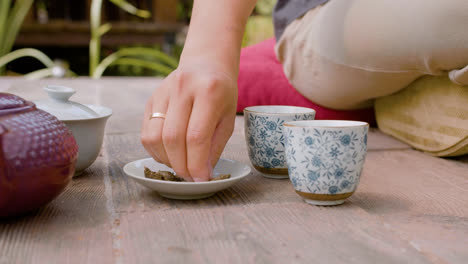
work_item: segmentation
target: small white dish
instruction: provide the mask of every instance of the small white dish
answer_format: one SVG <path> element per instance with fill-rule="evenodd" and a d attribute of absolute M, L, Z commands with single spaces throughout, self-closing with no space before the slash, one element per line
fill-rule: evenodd
<path fill-rule="evenodd" d="M 173 172 L 173 170 L 165 165 L 157 162 L 151 158 L 137 160 L 129 163 L 124 166 L 123 169 L 126 174 L 138 183 L 146 187 L 158 192 L 161 196 L 172 199 L 187 200 L 200 199 L 207 198 L 213 195 L 217 192 L 230 187 L 252 172 L 250 167 L 237 161 L 225 159 L 220 159 L 214 169 L 215 176 L 221 174 L 231 174 L 231 178 L 223 180 L 207 182 L 172 182 L 145 178 L 144 173 L 144 167 L 148 167 L 151 171 L 169 171 Z"/>

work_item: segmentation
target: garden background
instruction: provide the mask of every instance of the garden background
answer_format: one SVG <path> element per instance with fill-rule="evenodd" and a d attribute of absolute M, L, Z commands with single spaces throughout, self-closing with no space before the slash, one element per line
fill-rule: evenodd
<path fill-rule="evenodd" d="M 61 0 L 0 0 L 0 75 L 13 76 L 22 76 L 31 79 L 54 77 L 89 76 L 96 78 L 103 76 L 165 76 L 177 67 L 178 60 L 182 50 L 194 0 L 89 0 L 83 1 Z M 273 36 L 273 28 L 271 16 L 276 0 L 260 0 L 248 22 L 242 46 L 252 45 Z"/>

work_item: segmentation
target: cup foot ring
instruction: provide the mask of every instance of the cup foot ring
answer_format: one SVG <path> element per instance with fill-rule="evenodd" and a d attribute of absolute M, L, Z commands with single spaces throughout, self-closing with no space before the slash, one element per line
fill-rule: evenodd
<path fill-rule="evenodd" d="M 289 179 L 288 170 L 287 168 L 265 168 L 254 165 L 253 165 L 256 170 L 260 172 L 262 176 L 267 178 L 274 179 Z"/>
<path fill-rule="evenodd" d="M 296 190 L 296 193 L 302 197 L 305 201 L 306 203 L 314 205 L 325 206 L 329 206 L 343 204 L 346 199 L 351 196 L 354 192 L 343 193 L 339 194 L 321 194 L 307 193 L 299 191 Z"/>
<path fill-rule="evenodd" d="M 322 206 L 330 206 L 339 205 L 344 203 L 345 199 L 341 200 L 329 201 L 323 201 L 317 200 L 305 199 L 304 197 L 304 201 L 309 204 L 311 205 Z"/>
<path fill-rule="evenodd" d="M 266 178 L 273 179 L 289 179 L 289 176 L 287 175 L 270 174 L 268 174 L 262 173 L 261 175 Z"/>

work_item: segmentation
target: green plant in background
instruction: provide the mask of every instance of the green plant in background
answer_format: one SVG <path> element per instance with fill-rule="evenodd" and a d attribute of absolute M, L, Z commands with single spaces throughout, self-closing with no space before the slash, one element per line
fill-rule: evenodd
<path fill-rule="evenodd" d="M 121 67 L 130 67 L 137 70 L 141 73 L 143 68 L 152 70 L 162 75 L 167 75 L 177 67 L 178 63 L 178 59 L 168 55 L 156 48 L 132 47 L 128 47 L 122 48 L 100 61 L 101 57 L 101 37 L 112 28 L 110 23 L 101 24 L 101 15 L 103 0 L 92 0 L 90 13 L 91 21 L 91 39 L 89 47 L 89 73 L 92 78 L 100 78 L 108 67 L 112 65 L 118 65 Z M 24 75 L 28 78 L 41 78 L 51 76 L 75 75 L 70 71 L 54 62 L 41 51 L 33 49 L 22 49 L 11 52 L 13 45 L 22 23 L 34 0 L 0 0 L 0 76 L 4 73 L 6 64 L 16 59 L 27 56 L 35 58 L 44 64 L 47 68 Z M 273 36 L 273 26 L 271 18 L 271 14 L 276 0 L 259 0 L 255 10 L 255 14 L 249 18 L 246 29 L 243 41 L 243 46 L 251 45 Z M 114 4 L 129 13 L 142 18 L 148 18 L 152 15 L 148 11 L 139 9 L 124 0 L 109 0 Z M 191 6 L 187 5 L 180 9 L 186 19 L 190 19 L 190 12 Z"/>
<path fill-rule="evenodd" d="M 19 30 L 23 20 L 30 8 L 33 2 L 33 0 L 16 1 L 13 7 L 11 7 L 11 0 L 0 0 L 0 36 L 2 37 L 0 41 L 0 54 L 3 55 L 9 52 L 12 47 L 17 34 Z"/>
<path fill-rule="evenodd" d="M 0 0 L 0 58 L 4 56 L 11 51 L 13 45 L 22 23 L 31 6 L 32 6 L 33 0 L 16 1 L 12 7 L 12 0 Z M 5 64 L 0 64 L 0 74 L 3 74 L 5 70 Z"/>
<path fill-rule="evenodd" d="M 92 76 L 94 78 L 100 78 L 107 67 L 111 65 L 124 65 L 128 64 L 154 70 L 164 75 L 170 74 L 178 65 L 177 60 L 170 56 L 158 50 L 153 48 L 137 47 L 131 47 L 127 48 L 122 48 L 110 55 L 105 58 L 101 62 L 96 68 Z M 152 61 L 152 59 L 155 59 L 161 63 Z M 127 58 L 132 57 L 134 58 Z"/>
<path fill-rule="evenodd" d="M 129 65 L 152 69 L 164 75 L 167 75 L 175 69 L 178 64 L 177 60 L 158 50 L 150 48 L 135 47 L 125 48 L 121 49 L 105 58 L 100 63 L 100 48 L 101 50 L 100 40 L 103 35 L 111 29 L 111 25 L 109 23 L 101 24 L 101 12 L 103 0 L 93 0 L 91 7 L 91 38 L 89 50 L 90 60 L 90 75 L 94 78 L 100 78 L 108 66 L 113 65 Z M 142 18 L 148 18 L 152 15 L 148 11 L 138 9 L 124 0 L 109 0 L 114 4 L 118 6 L 127 12 Z"/>
<path fill-rule="evenodd" d="M 20 29 L 24 19 L 33 4 L 33 0 L 16 0 L 12 6 L 12 0 L 0 0 L 0 75 L 3 75 L 5 71 L 5 66 L 10 62 L 19 58 L 26 57 L 32 57 L 43 63 L 47 68 L 27 74 L 25 77 L 30 78 L 38 78 L 50 76 L 64 76 L 68 71 L 55 64 L 52 60 L 39 50 L 33 49 L 22 49 L 11 52 L 17 35 Z M 72 73 L 69 70 L 68 73 Z"/>
<path fill-rule="evenodd" d="M 274 36 L 274 29 L 272 20 L 271 15 L 277 0 L 259 0 L 255 8 L 255 14 L 250 17 L 249 18 L 247 23 L 242 45 L 243 47 L 255 44 L 262 41 Z"/>
<path fill-rule="evenodd" d="M 258 13 L 265 16 L 271 16 L 277 0 L 259 0 L 256 5 L 255 10 Z"/>

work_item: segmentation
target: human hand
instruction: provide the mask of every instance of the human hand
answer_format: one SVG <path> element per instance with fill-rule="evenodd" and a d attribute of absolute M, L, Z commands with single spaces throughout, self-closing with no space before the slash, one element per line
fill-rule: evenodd
<path fill-rule="evenodd" d="M 210 179 L 212 171 L 233 131 L 236 111 L 237 97 L 237 84 L 235 74 L 229 74 L 223 71 L 217 65 L 200 61 L 195 63 L 187 62 L 182 65 L 167 77 L 160 86 L 156 89 L 146 105 L 141 136 L 142 144 L 150 155 L 157 161 L 172 167 L 176 173 L 189 181 L 206 181 Z M 167 117 L 149 119 L 152 113 L 165 113 Z"/>

